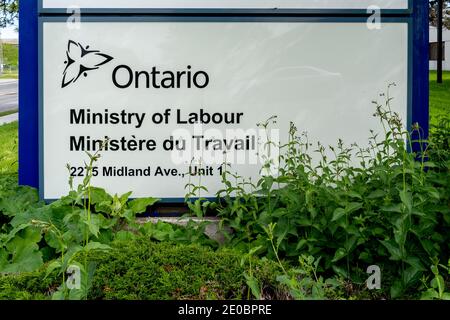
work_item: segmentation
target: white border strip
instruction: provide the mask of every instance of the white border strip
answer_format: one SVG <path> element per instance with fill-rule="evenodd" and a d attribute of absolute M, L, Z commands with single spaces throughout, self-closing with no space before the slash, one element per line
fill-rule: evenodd
<path fill-rule="evenodd" d="M 281 9 L 366 9 L 371 6 L 375 6 L 381 9 L 408 9 L 408 0 L 42 0 L 43 9 L 63 9 L 77 7 L 84 9 L 184 9 L 272 9 L 276 8 Z"/>

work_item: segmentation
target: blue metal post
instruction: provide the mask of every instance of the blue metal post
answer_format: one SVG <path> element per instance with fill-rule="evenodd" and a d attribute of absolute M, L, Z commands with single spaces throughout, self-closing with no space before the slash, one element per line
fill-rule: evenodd
<path fill-rule="evenodd" d="M 415 0 L 413 3 L 413 82 L 412 115 L 412 122 L 419 124 L 423 131 L 422 138 L 427 138 L 429 131 L 429 7 L 428 0 Z"/>
<path fill-rule="evenodd" d="M 19 184 L 32 186 L 37 188 L 39 186 L 38 127 L 38 0 L 27 0 L 25 1 L 20 1 L 19 16 L 19 26 L 20 30 L 19 35 L 19 106 Z"/>

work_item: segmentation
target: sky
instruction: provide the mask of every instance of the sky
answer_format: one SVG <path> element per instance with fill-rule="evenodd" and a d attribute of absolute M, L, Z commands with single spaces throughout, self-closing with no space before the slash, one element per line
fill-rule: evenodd
<path fill-rule="evenodd" d="M 17 22 L 15 25 L 0 29 L 2 39 L 17 39 L 18 37 L 18 33 L 16 32 L 17 24 Z"/>
<path fill-rule="evenodd" d="M 17 28 L 13 26 L 14 27 L 3 28 L 5 29 L 0 29 L 1 34 L 1 38 L 4 39 L 16 39 L 18 38 L 18 34 L 15 29 Z"/>

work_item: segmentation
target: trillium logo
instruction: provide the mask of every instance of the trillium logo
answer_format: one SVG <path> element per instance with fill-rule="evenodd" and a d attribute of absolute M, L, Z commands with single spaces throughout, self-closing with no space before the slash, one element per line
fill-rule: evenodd
<path fill-rule="evenodd" d="M 72 40 L 69 40 L 68 47 L 66 52 L 67 60 L 65 61 L 66 67 L 63 73 L 62 88 L 64 88 L 71 84 L 76 82 L 81 76 L 87 77 L 88 73 L 93 70 L 99 69 L 99 67 L 113 60 L 113 57 L 105 54 L 97 50 L 89 50 L 89 46 L 83 47 L 83 45 Z"/>

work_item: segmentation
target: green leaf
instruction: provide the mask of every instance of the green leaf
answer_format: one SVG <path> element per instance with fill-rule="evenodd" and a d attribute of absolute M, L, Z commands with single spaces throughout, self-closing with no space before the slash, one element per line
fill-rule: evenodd
<path fill-rule="evenodd" d="M 428 239 L 419 239 L 420 242 L 422 246 L 427 253 L 427 254 L 431 256 L 433 251 L 435 251 L 435 243 L 432 241 Z"/>
<path fill-rule="evenodd" d="M 5 196 L 0 197 L 0 211 L 4 215 L 11 217 L 13 217 L 19 213 L 22 213 L 28 210 L 31 206 L 39 202 L 39 197 L 36 189 L 29 187 L 18 187 L 11 195 Z"/>
<path fill-rule="evenodd" d="M 89 242 L 85 248 L 86 251 L 101 250 L 110 250 L 111 248 L 110 246 L 97 242 L 91 242 L 93 241 Z"/>
<path fill-rule="evenodd" d="M 31 224 L 22 224 L 10 231 L 8 235 L 5 236 L 0 239 L 0 247 L 4 246 L 5 245 L 11 240 L 21 231 L 31 226 Z"/>
<path fill-rule="evenodd" d="M 343 248 L 339 248 L 335 253 L 334 257 L 332 261 L 332 262 L 336 262 L 340 260 L 346 256 L 347 256 L 347 250 Z"/>
<path fill-rule="evenodd" d="M 439 295 L 434 289 L 430 288 L 422 294 L 421 299 L 422 300 L 430 300 L 439 299 Z"/>
<path fill-rule="evenodd" d="M 129 192 L 128 192 L 120 196 L 120 203 L 123 205 L 127 202 L 132 193 L 131 191 Z"/>
<path fill-rule="evenodd" d="M 71 206 L 62 205 L 56 202 L 55 202 L 50 205 L 45 206 L 41 208 L 35 209 L 22 213 L 16 215 L 11 222 L 12 227 L 17 227 L 23 224 L 27 224 L 34 220 L 50 223 L 54 225 L 61 231 L 64 227 L 64 218 L 74 210 Z"/>
<path fill-rule="evenodd" d="M 112 212 L 112 199 L 111 197 L 111 201 L 103 201 L 96 204 L 95 207 L 96 212 L 101 213 L 111 214 Z"/>
<path fill-rule="evenodd" d="M 367 263 L 369 263 L 371 261 L 371 257 L 372 257 L 369 253 L 369 252 L 364 251 L 366 252 L 361 252 L 358 258 L 363 261 Z"/>
<path fill-rule="evenodd" d="M 64 259 L 62 262 L 62 269 L 64 269 L 65 270 L 69 264 L 71 264 L 73 259 L 78 253 L 83 251 L 84 249 L 84 248 L 77 244 L 73 244 L 71 245 L 70 245 L 65 255 L 64 254 Z"/>
<path fill-rule="evenodd" d="M 385 197 L 386 193 L 385 191 L 381 189 L 378 189 L 374 191 L 369 194 L 366 198 L 369 199 L 374 199 L 381 198 Z"/>
<path fill-rule="evenodd" d="M 385 230 L 385 229 L 378 227 L 373 227 L 375 228 L 371 228 L 370 231 L 371 232 L 373 236 L 380 236 L 384 235 L 386 231 Z"/>
<path fill-rule="evenodd" d="M 439 296 L 440 296 L 444 293 L 445 287 L 445 283 L 444 278 L 440 275 L 436 276 L 432 279 L 431 284 L 431 285 L 433 288 L 438 290 Z"/>
<path fill-rule="evenodd" d="M 345 241 L 344 246 L 344 247 L 348 254 L 349 253 L 354 250 L 357 244 L 357 238 L 356 236 L 352 236 Z"/>
<path fill-rule="evenodd" d="M 385 212 L 389 212 L 402 213 L 401 206 L 401 205 L 399 202 L 398 204 L 394 204 L 389 206 L 382 206 L 380 209 Z"/>
<path fill-rule="evenodd" d="M 129 231 L 121 230 L 115 234 L 115 239 L 117 240 L 126 241 L 130 241 L 136 238 L 136 235 Z"/>
<path fill-rule="evenodd" d="M 342 217 L 348 214 L 350 214 L 362 208 L 363 204 L 359 202 L 351 202 L 346 205 L 345 209 L 341 208 L 339 208 L 335 209 L 334 214 L 333 212 L 332 222 L 339 220 Z"/>
<path fill-rule="evenodd" d="M 52 300 L 57 301 L 65 300 L 65 294 L 63 290 L 61 289 L 57 291 L 52 294 Z"/>
<path fill-rule="evenodd" d="M 426 217 L 426 214 L 422 212 L 416 211 L 418 210 L 414 210 L 410 213 L 412 214 L 420 217 Z"/>
<path fill-rule="evenodd" d="M 387 249 L 391 256 L 391 259 L 395 261 L 400 261 L 402 258 L 402 254 L 400 249 L 396 244 L 394 241 L 390 240 L 389 241 L 383 240 L 384 241 L 380 241 L 383 245 Z"/>
<path fill-rule="evenodd" d="M 0 270 L 4 270 L 3 269 L 8 263 L 8 258 L 9 254 L 6 250 L 6 249 L 0 247 Z"/>
<path fill-rule="evenodd" d="M 301 217 L 296 220 L 296 224 L 297 224 L 302 227 L 309 227 L 313 225 L 312 221 L 309 219 L 305 217 Z"/>
<path fill-rule="evenodd" d="M 402 216 L 395 220 L 394 224 L 395 228 L 394 232 L 394 236 L 396 244 L 401 248 L 406 244 L 408 229 L 409 224 L 410 220 L 407 215 L 402 215 Z"/>
<path fill-rule="evenodd" d="M 56 250 L 57 253 L 59 253 L 67 248 L 67 247 L 65 244 L 63 239 L 59 239 L 57 235 L 52 231 L 50 231 L 45 234 L 45 240 L 49 247 L 50 247 Z"/>
<path fill-rule="evenodd" d="M 46 274 L 44 278 L 45 280 L 54 270 L 59 269 L 62 267 L 62 264 L 60 260 L 55 260 L 48 265 L 46 270 Z"/>
<path fill-rule="evenodd" d="M 346 195 L 349 197 L 360 199 L 362 200 L 362 196 L 358 193 L 354 191 L 349 191 Z"/>
<path fill-rule="evenodd" d="M 305 239 L 301 239 L 298 243 L 296 247 L 296 250 L 298 250 L 304 247 L 304 245 L 308 244 L 307 243 L 307 240 Z"/>
<path fill-rule="evenodd" d="M 401 296 L 404 290 L 404 288 L 401 280 L 396 280 L 392 286 L 391 285 L 390 292 L 391 296 L 393 299 L 397 298 Z"/>
<path fill-rule="evenodd" d="M 343 208 L 337 208 L 334 212 L 333 214 L 332 221 L 333 222 L 338 220 L 342 217 L 345 216 L 346 212 Z"/>
<path fill-rule="evenodd" d="M 95 214 L 91 214 L 90 218 L 89 220 L 87 216 L 85 217 L 83 217 L 83 223 L 88 226 L 88 228 L 91 234 L 97 238 L 99 234 L 100 228 L 101 223 L 102 224 L 102 218 L 99 217 L 102 215 Z"/>
<path fill-rule="evenodd" d="M 35 227 L 28 227 L 23 231 L 21 236 L 25 239 L 30 242 L 37 243 L 42 239 L 42 234 L 40 229 Z"/>
<path fill-rule="evenodd" d="M 172 233 L 174 232 L 173 227 L 171 224 L 160 222 L 158 222 L 155 226 L 152 236 L 155 240 L 162 241 L 169 240 Z"/>
<path fill-rule="evenodd" d="M 413 266 L 412 266 L 408 268 L 403 272 L 403 280 L 406 287 L 407 287 L 414 283 L 420 276 L 422 272 L 421 273 L 422 270 Z"/>
<path fill-rule="evenodd" d="M 102 214 L 96 214 L 95 216 L 97 217 L 100 230 L 101 229 L 109 229 L 113 227 L 117 223 L 117 219 L 116 217 L 110 218 L 109 219 L 104 217 Z"/>
<path fill-rule="evenodd" d="M 426 189 L 429 195 L 436 200 L 440 200 L 441 197 L 440 196 L 439 191 L 435 188 L 430 187 Z"/>
<path fill-rule="evenodd" d="M 439 271 L 438 266 L 434 265 L 432 265 L 431 268 L 432 273 L 436 276 L 439 275 Z"/>
<path fill-rule="evenodd" d="M 333 269 L 335 273 L 341 277 L 346 278 L 350 278 L 350 276 L 347 271 L 347 270 L 343 268 L 336 265 L 332 265 L 332 269 Z"/>
<path fill-rule="evenodd" d="M 407 213 L 411 213 L 412 211 L 413 206 L 412 193 L 407 191 L 408 190 L 401 190 L 399 193 L 402 204 L 405 206 Z"/>
<path fill-rule="evenodd" d="M 410 256 L 405 259 L 405 262 L 419 271 L 425 271 L 426 269 L 423 265 L 418 257 Z"/>
<path fill-rule="evenodd" d="M 349 214 L 354 212 L 362 208 L 363 204 L 359 202 L 352 202 L 348 204 L 345 209 L 346 213 Z"/>
<path fill-rule="evenodd" d="M 256 278 L 247 274 L 248 273 L 244 273 L 245 279 L 246 277 L 246 282 L 249 287 L 250 288 L 253 295 L 257 300 L 260 300 L 261 298 L 261 289 L 259 284 Z"/>
<path fill-rule="evenodd" d="M 92 205 L 95 205 L 100 204 L 105 202 L 107 203 L 111 203 L 112 201 L 112 196 L 107 193 L 104 189 L 95 187 L 91 187 L 90 190 L 90 195 L 91 199 L 90 200 Z"/>
<path fill-rule="evenodd" d="M 95 240 L 97 241 L 104 244 L 110 244 L 113 239 L 113 233 L 112 229 L 105 229 L 101 230 L 97 239 Z"/>
<path fill-rule="evenodd" d="M 251 256 L 253 255 L 261 249 L 264 247 L 260 246 L 255 246 L 257 247 L 254 247 L 249 251 L 248 255 Z"/>
<path fill-rule="evenodd" d="M 135 219 L 135 215 L 137 215 L 133 212 L 134 211 L 130 209 L 126 209 L 123 213 L 122 216 L 126 221 L 131 222 Z"/>
<path fill-rule="evenodd" d="M 18 236 L 12 240 L 7 244 L 7 250 L 12 256 L 11 260 L 0 270 L 0 272 L 9 273 L 31 272 L 34 271 L 43 265 L 42 253 L 38 251 L 39 249 L 38 245 L 31 240 L 36 240 L 36 237 L 33 238 L 33 235 L 30 235 L 30 239 L 24 238 Z"/>

